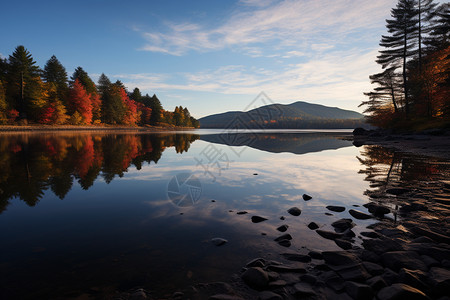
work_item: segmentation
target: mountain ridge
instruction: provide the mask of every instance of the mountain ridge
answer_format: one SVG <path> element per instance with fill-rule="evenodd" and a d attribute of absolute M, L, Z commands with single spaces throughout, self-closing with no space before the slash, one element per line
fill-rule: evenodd
<path fill-rule="evenodd" d="M 240 128 L 315 128 L 348 128 L 360 126 L 364 125 L 364 116 L 356 111 L 342 109 L 337 107 L 331 107 L 323 105 L 310 103 L 303 101 L 297 101 L 289 104 L 272 104 L 266 105 L 247 111 L 232 111 L 210 115 L 199 119 L 201 128 L 225 128 L 229 127 Z"/>

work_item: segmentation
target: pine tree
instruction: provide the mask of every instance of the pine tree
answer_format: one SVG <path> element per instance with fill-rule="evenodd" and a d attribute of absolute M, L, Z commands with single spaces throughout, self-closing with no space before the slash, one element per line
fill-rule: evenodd
<path fill-rule="evenodd" d="M 417 0 L 418 22 L 418 58 L 419 70 L 421 70 L 423 61 L 422 56 L 423 58 L 423 51 L 422 46 L 424 42 L 423 36 L 431 33 L 433 20 L 436 16 L 435 9 L 437 5 L 433 0 Z"/>
<path fill-rule="evenodd" d="M 7 73 L 7 98 L 9 98 L 9 102 L 19 111 L 21 118 L 27 118 L 27 114 L 33 114 L 30 107 L 31 102 L 38 99 L 41 95 L 40 70 L 33 59 L 31 53 L 23 46 L 18 46 L 10 57 L 9 55 L 9 65 Z"/>
<path fill-rule="evenodd" d="M 52 83 L 55 85 L 59 99 L 65 102 L 67 96 L 68 90 L 68 78 L 66 70 L 56 57 L 54 54 L 47 62 L 44 68 L 42 76 L 44 80 L 48 83 Z"/>
<path fill-rule="evenodd" d="M 101 95 L 102 105 L 102 122 L 109 124 L 121 124 L 126 113 L 124 104 L 122 100 L 121 93 L 121 87 L 111 83 L 108 77 L 103 73 L 99 78 L 98 85 L 98 89 Z"/>
<path fill-rule="evenodd" d="M 377 58 L 377 63 L 381 64 L 383 68 L 400 66 L 402 69 L 404 101 L 406 115 L 408 118 L 409 112 L 409 91 L 407 71 L 407 63 L 413 56 L 417 54 L 418 18 L 417 20 L 418 13 L 415 0 L 399 0 L 396 7 L 391 10 L 391 15 L 393 19 L 386 20 L 387 24 L 386 27 L 391 35 L 387 36 L 383 35 L 380 44 L 381 47 L 388 48 L 380 51 L 380 54 Z"/>
<path fill-rule="evenodd" d="M 436 17 L 432 21 L 432 27 L 428 37 L 424 41 L 427 47 L 429 52 L 444 49 L 450 46 L 450 3 L 443 3 L 437 8 L 435 13 Z"/>
<path fill-rule="evenodd" d="M 142 102 L 142 95 L 139 89 L 139 88 L 136 87 L 130 95 L 130 98 L 137 102 Z"/>
<path fill-rule="evenodd" d="M 152 112 L 150 120 L 151 125 L 157 125 L 161 120 L 162 106 L 157 96 L 154 94 L 150 99 L 148 106 L 147 104 L 146 104 L 150 109 L 151 107 Z"/>

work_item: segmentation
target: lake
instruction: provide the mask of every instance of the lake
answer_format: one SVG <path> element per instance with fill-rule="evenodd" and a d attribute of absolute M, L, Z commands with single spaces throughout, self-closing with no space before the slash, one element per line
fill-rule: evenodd
<path fill-rule="evenodd" d="M 385 187 L 391 181 L 430 179 L 442 173 L 441 166 L 432 160 L 420 160 L 376 146 L 355 147 L 348 139 L 351 131 L 304 131 L 300 130 L 228 132 L 216 130 L 198 130 L 190 132 L 154 133 L 64 132 L 0 134 L 0 299 L 70 298 L 86 293 L 101 295 L 141 286 L 162 297 L 176 290 L 199 282 L 226 281 L 252 258 L 259 257 L 283 261 L 279 254 L 287 249 L 306 253 L 311 250 L 339 250 L 334 241 L 325 239 L 306 226 L 313 221 L 323 229 L 332 230 L 330 223 L 341 218 L 350 218 L 349 209 L 361 206 L 369 201 L 370 192 Z M 276 228 L 285 224 L 293 238 L 290 247 L 284 247 L 273 240 L 281 234 Z M 357 220 L 355 246 L 362 244 L 358 233 L 374 220 Z M 340 213 L 327 210 L 327 205 L 344 206 L 346 210 Z M 301 216 L 292 216 L 286 210 L 295 206 L 301 209 Z M 227 243 L 217 247 L 211 240 L 217 238 L 225 239 Z M 261 216 L 268 220 L 258 223 L 252 223 L 252 216 Z M 304 201 L 302 194 L 312 195 L 312 200 Z"/>

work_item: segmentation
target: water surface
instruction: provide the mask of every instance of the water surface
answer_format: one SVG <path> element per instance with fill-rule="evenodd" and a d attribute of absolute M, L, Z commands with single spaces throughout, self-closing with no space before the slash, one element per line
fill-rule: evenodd
<path fill-rule="evenodd" d="M 357 148 L 343 138 L 349 132 L 320 132 L 302 131 L 230 133 L 217 135 L 218 131 L 198 131 L 193 133 L 126 134 L 98 133 L 0 134 L 0 273 L 0 299 L 63 298 L 88 293 L 105 293 L 142 286 L 160 296 L 199 282 L 227 280 L 251 258 L 262 257 L 282 261 L 279 253 L 290 251 L 328 250 L 339 249 L 333 241 L 324 239 L 306 226 L 313 220 L 326 230 L 332 230 L 329 223 L 341 218 L 349 218 L 348 209 L 368 202 L 367 190 L 381 187 L 388 170 L 387 163 L 392 157 L 389 151 L 367 147 Z M 272 240 L 281 234 L 275 229 L 282 224 L 289 224 L 289 232 L 293 237 L 292 245 L 288 250 Z M 341 205 L 347 208 L 345 212 L 326 215 L 326 205 Z M 301 208 L 303 213 L 298 217 L 290 216 L 286 210 L 293 206 Z M 210 242 L 215 237 L 225 238 L 229 243 L 219 247 Z M 255 224 L 249 219 L 255 215 L 266 217 L 267 221 Z M 372 221 L 359 221 L 355 231 L 361 230 Z M 302 199 L 304 193 L 314 196 L 310 202 Z M 245 210 L 247 214 L 236 214 Z"/>

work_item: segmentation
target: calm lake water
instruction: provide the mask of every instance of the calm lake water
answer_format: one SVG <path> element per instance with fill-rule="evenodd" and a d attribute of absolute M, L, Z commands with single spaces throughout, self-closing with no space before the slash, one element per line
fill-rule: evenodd
<path fill-rule="evenodd" d="M 341 138 L 351 132 L 275 131 L 224 134 L 209 129 L 186 133 L 139 134 L 81 133 L 1 134 L 0 142 L 0 299 L 68 298 L 87 292 L 99 294 L 141 286 L 161 296 L 199 282 L 227 280 L 251 259 L 261 257 L 282 261 L 279 253 L 292 250 L 306 253 L 310 250 L 339 250 L 334 241 L 323 239 L 306 225 L 313 221 L 326 230 L 332 230 L 331 222 L 341 218 L 349 218 L 348 209 L 368 202 L 367 190 L 380 188 L 389 179 L 416 179 L 421 176 L 429 178 L 442 171 L 429 160 L 413 160 L 407 165 L 402 157 L 380 147 L 354 147 L 351 142 Z M 287 249 L 272 240 L 281 234 L 275 228 L 286 223 L 293 238 L 291 247 Z M 326 205 L 339 205 L 347 208 L 345 212 L 336 213 L 325 210 Z M 301 208 L 302 214 L 296 218 L 286 211 L 294 206 Z M 228 240 L 224 246 L 215 246 L 211 241 L 214 237 Z M 251 223 L 251 217 L 256 215 L 268 218 L 263 223 Z M 374 221 L 358 221 L 355 233 Z M 307 202 L 301 198 L 305 192 L 314 198 Z M 236 214 L 246 210 L 248 214 Z"/>

